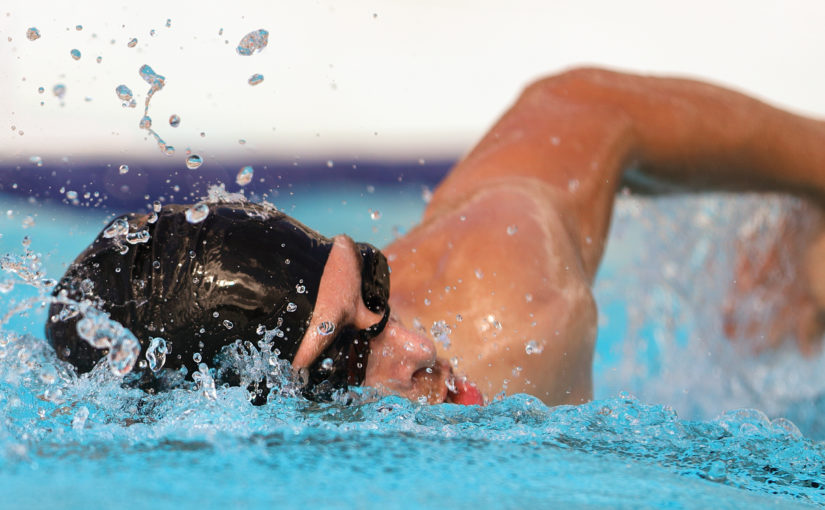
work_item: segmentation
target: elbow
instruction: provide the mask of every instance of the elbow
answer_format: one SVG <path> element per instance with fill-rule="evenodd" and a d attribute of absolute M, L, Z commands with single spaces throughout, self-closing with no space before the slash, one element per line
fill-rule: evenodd
<path fill-rule="evenodd" d="M 527 98 L 535 96 L 544 96 L 548 94 L 576 99 L 582 99 L 588 96 L 592 98 L 595 91 L 604 91 L 614 87 L 617 82 L 627 76 L 616 72 L 594 67 L 575 67 L 558 73 L 540 78 L 527 85 L 522 94 L 522 98 Z"/>

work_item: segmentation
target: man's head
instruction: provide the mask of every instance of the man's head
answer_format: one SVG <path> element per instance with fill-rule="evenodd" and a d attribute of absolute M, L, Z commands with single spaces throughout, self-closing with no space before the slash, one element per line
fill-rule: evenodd
<path fill-rule="evenodd" d="M 199 359 L 211 364 L 216 354 L 237 339 L 255 341 L 268 329 L 281 358 L 292 361 L 308 329 L 319 335 L 318 325 L 310 325 L 326 265 L 336 243 L 272 208 L 246 202 L 241 204 L 209 204 L 206 218 L 190 213 L 190 206 L 166 206 L 156 215 L 130 215 L 114 220 L 74 262 L 55 290 L 55 295 L 64 291 L 70 299 L 95 301 L 110 317 L 130 329 L 141 342 L 143 359 L 151 337 L 163 337 L 170 349 L 166 366 L 172 368 L 186 367 L 190 373 L 197 369 Z M 359 304 L 376 320 L 368 325 L 344 320 L 324 325 L 327 339 L 321 352 L 308 363 L 308 394 L 322 398 L 336 389 L 365 382 L 370 339 L 383 329 L 389 313 L 389 268 L 383 255 L 369 244 L 348 242 L 357 267 Z M 62 305 L 53 305 L 45 331 L 60 357 L 84 372 L 90 370 L 105 352 L 86 343 L 76 332 L 77 317 L 61 320 Z"/>

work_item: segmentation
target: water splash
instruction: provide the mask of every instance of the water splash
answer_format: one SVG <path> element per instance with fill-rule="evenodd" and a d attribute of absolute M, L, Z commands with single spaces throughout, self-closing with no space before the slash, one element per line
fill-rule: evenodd
<path fill-rule="evenodd" d="M 597 398 L 625 388 L 647 401 L 666 402 L 690 419 L 706 419 L 735 406 L 760 408 L 772 416 L 788 416 L 806 433 L 824 437 L 825 379 L 819 376 L 825 368 L 825 352 L 804 358 L 792 343 L 759 353 L 760 333 L 748 338 L 729 338 L 723 327 L 725 300 L 730 296 L 737 254 L 745 247 L 753 261 L 762 260 L 774 247 L 781 246 L 771 278 L 792 282 L 800 268 L 793 257 L 802 252 L 805 240 L 810 238 L 811 215 L 801 200 L 775 195 L 705 194 L 656 200 L 633 196 L 621 197 L 617 203 L 605 264 L 596 283 L 596 295 L 600 310 L 600 322 L 609 332 L 599 331 L 600 355 L 595 359 L 594 372 Z M 782 309 L 786 293 L 757 288 L 736 303 L 732 315 L 742 313 L 764 328 L 777 311 Z M 629 256 L 611 251 L 611 247 L 646 246 L 645 250 Z M 627 288 L 642 288 L 646 291 L 636 299 L 628 298 Z"/>
<path fill-rule="evenodd" d="M 132 371 L 140 353 L 140 345 L 137 339 L 131 332 L 116 321 L 110 319 L 105 313 L 89 307 L 85 307 L 84 318 L 78 321 L 76 328 L 79 336 L 92 346 L 98 349 L 109 349 L 106 359 L 113 374 L 122 377 Z"/>
<path fill-rule="evenodd" d="M 162 89 L 165 85 L 165 77 L 157 73 L 149 66 L 149 65 L 145 64 L 139 68 L 139 74 L 151 87 L 151 91 L 156 91 Z M 148 98 L 147 101 L 148 104 Z"/>
<path fill-rule="evenodd" d="M 242 38 L 237 47 L 236 50 L 239 55 L 248 56 L 261 51 L 268 45 L 268 31 L 260 28 L 259 30 L 253 31 L 247 34 Z"/>
<path fill-rule="evenodd" d="M 168 350 L 165 339 L 160 337 L 150 338 L 150 344 L 146 352 L 146 357 L 149 367 L 152 372 L 157 372 L 161 370 L 165 363 Z"/>

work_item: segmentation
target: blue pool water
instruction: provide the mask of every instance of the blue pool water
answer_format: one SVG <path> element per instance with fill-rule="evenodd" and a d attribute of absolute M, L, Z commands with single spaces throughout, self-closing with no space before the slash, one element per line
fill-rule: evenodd
<path fill-rule="evenodd" d="M 597 508 L 792 508 L 825 505 L 825 384 L 823 355 L 804 360 L 791 348 L 757 355 L 723 338 L 718 318 L 733 249 L 723 241 L 757 218 L 767 244 L 775 218 L 794 213 L 794 201 L 712 196 L 653 201 L 626 197 L 618 205 L 608 253 L 596 286 L 601 318 L 594 374 L 597 400 L 582 406 L 549 408 L 527 395 L 510 396 L 485 407 L 421 406 L 396 398 L 375 399 L 364 393 L 362 405 L 316 404 L 285 395 L 262 407 L 251 406 L 241 388 L 218 388 L 214 400 L 195 390 L 181 389 L 155 396 L 124 387 L 105 369 L 79 378 L 56 358 L 41 337 L 46 312 L 37 304 L 7 320 L 0 345 L 0 508 L 174 507 L 487 508 L 570 507 Z M 425 207 L 422 183 L 405 181 L 328 186 L 298 184 L 270 197 L 276 205 L 326 234 L 341 232 L 382 245 L 411 226 Z M 0 254 L 13 254 L 4 262 L 24 262 L 23 238 L 27 235 L 47 277 L 57 277 L 116 211 L 102 207 L 74 207 L 24 196 L 0 194 Z M 2 315 L 39 291 L 8 272 L 0 273 Z"/>

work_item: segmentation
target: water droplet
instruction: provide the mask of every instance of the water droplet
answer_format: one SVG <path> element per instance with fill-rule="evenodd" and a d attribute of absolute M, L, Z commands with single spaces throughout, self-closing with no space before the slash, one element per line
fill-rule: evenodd
<path fill-rule="evenodd" d="M 456 321 L 458 322 L 462 322 L 463 320 L 463 318 L 461 314 L 456 314 Z"/>
<path fill-rule="evenodd" d="M 31 240 L 29 236 L 24 236 L 23 240 L 22 241 L 22 246 L 25 248 L 29 248 L 30 244 L 31 244 Z"/>
<path fill-rule="evenodd" d="M 96 56 L 96 61 L 97 63 L 101 63 L 102 61 L 102 56 L 98 56 L 97 58 Z"/>
<path fill-rule="evenodd" d="M 151 236 L 147 230 L 142 230 L 140 231 L 126 234 L 125 239 L 130 244 L 142 244 L 148 242 Z"/>
<path fill-rule="evenodd" d="M 73 417 L 71 423 L 72 429 L 77 430 L 81 430 L 85 428 L 85 425 L 89 415 L 90 414 L 88 408 L 82 405 L 77 411 Z"/>
<path fill-rule="evenodd" d="M 66 86 L 62 84 L 57 84 L 52 88 L 53 95 L 61 99 L 64 97 L 66 90 Z"/>
<path fill-rule="evenodd" d="M 239 171 L 236 177 L 236 183 L 240 186 L 244 186 L 248 184 L 252 181 L 254 174 L 254 170 L 252 166 L 243 166 Z"/>
<path fill-rule="evenodd" d="M 41 86 L 42 87 L 38 87 L 38 92 L 39 94 L 43 94 L 45 90 L 45 88 Z"/>
<path fill-rule="evenodd" d="M 148 83 L 151 85 L 153 90 L 158 90 L 162 88 L 165 84 L 165 77 L 155 73 L 153 69 L 148 65 L 144 65 L 140 67 L 139 72 L 140 76 Z"/>
<path fill-rule="evenodd" d="M 329 321 L 324 321 L 317 326 L 317 330 L 319 334 L 323 336 L 327 336 L 333 333 L 335 329 L 335 324 Z"/>
<path fill-rule="evenodd" d="M 76 25 L 75 29 L 77 30 L 75 31 L 82 31 L 83 28 L 82 25 L 78 25 L 80 24 Z"/>
<path fill-rule="evenodd" d="M 207 204 L 203 203 L 200 203 L 193 206 L 186 210 L 185 215 L 186 219 L 189 223 L 196 224 L 201 222 L 205 220 L 209 214 L 209 208 Z"/>
<path fill-rule="evenodd" d="M 199 155 L 193 154 L 188 156 L 186 160 L 186 167 L 192 170 L 199 168 L 203 163 L 203 159 Z"/>
<path fill-rule="evenodd" d="M 126 85 L 122 84 L 116 87 L 116 93 L 119 99 L 123 101 L 128 101 L 133 98 L 133 94 L 131 90 Z"/>
<path fill-rule="evenodd" d="M 321 368 L 326 371 L 330 371 L 333 367 L 334 361 L 330 358 L 326 358 L 322 361 L 321 366 Z"/>
<path fill-rule="evenodd" d="M 305 291 L 306 290 L 304 285 L 298 284 L 300 285 L 296 285 L 296 290 L 299 294 L 303 294 Z"/>
<path fill-rule="evenodd" d="M 153 260 L 152 266 L 154 270 L 159 270 L 161 265 L 159 261 L 155 260 L 154 262 Z"/>
<path fill-rule="evenodd" d="M 39 167 L 43 167 L 43 162 L 41 157 L 39 156 L 31 156 L 29 159 L 30 162 Z"/>
<path fill-rule="evenodd" d="M 224 319 L 223 324 L 226 329 L 231 329 L 235 326 L 234 325 L 231 321 L 227 320 L 225 320 Z"/>
<path fill-rule="evenodd" d="M 727 473 L 726 466 L 725 462 L 719 459 L 716 459 L 711 463 L 707 469 L 707 476 L 708 480 L 715 482 L 720 482 L 725 481 L 727 477 Z"/>
<path fill-rule="evenodd" d="M 165 25 L 167 28 L 170 27 L 171 27 L 171 19 L 167 18 Z"/>
<path fill-rule="evenodd" d="M 249 85 L 254 86 L 259 84 L 264 80 L 264 76 L 261 74 L 253 74 L 248 80 Z"/>
<path fill-rule="evenodd" d="M 192 357 L 193 359 L 196 363 L 200 363 L 202 361 L 202 357 L 201 353 L 197 352 L 195 352 Z"/>
<path fill-rule="evenodd" d="M 241 40 L 236 50 L 239 55 L 248 56 L 261 51 L 268 45 L 268 31 L 260 28 L 259 30 L 253 31 L 244 36 Z"/>
<path fill-rule="evenodd" d="M 431 335 L 432 335 L 436 342 L 438 342 L 442 344 L 444 348 L 450 348 L 450 339 L 451 329 L 444 320 L 434 322 L 430 330 Z"/>
<path fill-rule="evenodd" d="M 150 35 L 150 36 L 154 37 L 156 35 L 156 31 L 155 29 L 151 29 L 149 33 Z"/>
<path fill-rule="evenodd" d="M 155 200 L 154 202 L 153 200 L 152 207 L 153 211 L 157 213 L 160 213 L 162 208 L 161 204 L 159 201 Z"/>
<path fill-rule="evenodd" d="M 130 48 L 132 48 L 136 46 L 138 42 L 138 39 L 136 38 L 132 38 L 132 39 L 128 41 L 127 46 Z"/>
<path fill-rule="evenodd" d="M 34 27 L 32 27 L 27 29 L 26 33 L 26 37 L 31 41 L 38 40 L 41 36 L 41 35 L 38 29 Z"/>
<path fill-rule="evenodd" d="M 71 190 L 66 192 L 66 196 L 69 200 L 73 200 L 77 199 L 78 195 L 76 191 Z"/>
<path fill-rule="evenodd" d="M 215 311 L 214 311 L 212 315 L 214 318 L 218 318 L 219 316 L 219 312 Z"/>
<path fill-rule="evenodd" d="M 537 354 L 541 353 L 543 350 L 543 346 L 541 346 L 534 340 L 529 340 L 525 345 L 525 350 L 526 354 L 530 355 Z"/>
<path fill-rule="evenodd" d="M 378 210 L 371 210 L 369 211 L 370 215 L 370 218 L 373 220 L 377 220 L 381 218 L 381 212 Z"/>
<path fill-rule="evenodd" d="M 484 275 L 481 269 L 476 268 L 478 269 L 475 269 L 474 273 L 477 279 L 482 279 Z"/>
<path fill-rule="evenodd" d="M 170 116 L 169 121 L 170 126 L 175 128 L 179 126 L 180 124 L 181 119 L 180 118 L 177 114 L 174 114 Z"/>
<path fill-rule="evenodd" d="M 123 164 L 119 166 L 119 174 L 123 175 L 128 173 L 129 172 L 129 168 L 128 165 L 124 164 Z"/>
<path fill-rule="evenodd" d="M 513 234 L 517 233 L 518 229 L 516 225 L 509 225 L 506 229 L 507 234 L 510 236 L 515 235 Z"/>
<path fill-rule="evenodd" d="M 577 191 L 579 189 L 580 185 L 580 181 L 577 179 L 570 179 L 568 182 L 568 191 L 573 192 Z"/>
<path fill-rule="evenodd" d="M 287 304 L 286 311 L 289 312 L 294 312 L 297 310 L 297 306 L 295 303 L 291 302 Z"/>
<path fill-rule="evenodd" d="M 533 298 L 532 294 L 526 292 L 525 297 L 526 302 L 532 302 Z"/>
<path fill-rule="evenodd" d="M 326 166 L 329 168 L 333 168 L 334 166 L 334 162 L 332 160 L 328 160 L 326 163 Z"/>
<path fill-rule="evenodd" d="M 72 49 L 70 52 L 72 58 L 77 61 L 78 60 L 81 58 L 81 52 L 77 49 Z"/>
<path fill-rule="evenodd" d="M 152 122 L 151 118 L 147 115 L 144 115 L 141 119 L 139 124 L 139 128 L 143 129 L 147 129 L 147 130 L 151 128 Z"/>
<path fill-rule="evenodd" d="M 152 372 L 157 372 L 164 366 L 166 359 L 166 355 L 168 351 L 165 339 L 158 337 L 150 338 L 150 344 L 146 352 L 146 358 L 149 364 L 149 367 Z"/>

